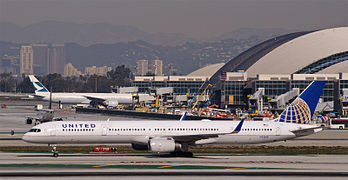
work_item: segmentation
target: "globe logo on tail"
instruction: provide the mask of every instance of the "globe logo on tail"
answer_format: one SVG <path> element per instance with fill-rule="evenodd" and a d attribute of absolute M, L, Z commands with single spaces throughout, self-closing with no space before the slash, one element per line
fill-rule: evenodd
<path fill-rule="evenodd" d="M 278 121 L 281 122 L 290 123 L 305 124 L 309 124 L 311 119 L 311 112 L 309 107 L 307 103 L 302 99 L 298 97 L 282 112 L 280 116 Z"/>

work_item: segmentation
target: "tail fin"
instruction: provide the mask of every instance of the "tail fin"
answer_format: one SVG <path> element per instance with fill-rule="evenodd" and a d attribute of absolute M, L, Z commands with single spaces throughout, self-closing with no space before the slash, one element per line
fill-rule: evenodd
<path fill-rule="evenodd" d="M 46 87 L 42 84 L 41 83 L 34 75 L 29 75 L 29 78 L 32 83 L 35 93 L 35 94 L 40 93 L 47 93 L 49 92 Z"/>
<path fill-rule="evenodd" d="M 318 102 L 321 95 L 326 82 L 327 81 L 314 81 L 284 110 L 276 121 L 281 122 L 289 123 L 306 124 L 310 124 L 313 115 Z"/>

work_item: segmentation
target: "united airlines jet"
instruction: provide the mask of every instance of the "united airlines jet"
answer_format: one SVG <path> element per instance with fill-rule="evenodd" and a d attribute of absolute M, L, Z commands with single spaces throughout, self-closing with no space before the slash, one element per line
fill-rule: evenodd
<path fill-rule="evenodd" d="M 212 121 L 208 120 L 196 121 L 186 121 L 182 119 L 177 121 L 150 121 L 146 120 L 142 121 L 71 121 L 51 122 L 40 124 L 32 128 L 23 137 L 24 141 L 32 143 L 42 143 L 52 145 L 54 156 L 57 157 L 56 145 L 67 143 L 73 144 L 78 143 L 82 143 L 86 144 L 91 143 L 130 143 L 135 150 L 148 150 L 154 153 L 179 153 L 190 156 L 193 154 L 188 151 L 188 147 L 192 145 L 213 144 L 244 144 L 265 143 L 286 140 L 312 134 L 323 130 L 320 126 L 311 125 L 311 120 L 326 81 L 315 81 L 310 84 L 280 115 L 277 119 L 270 121 Z"/>
<path fill-rule="evenodd" d="M 52 101 L 55 102 L 74 104 L 87 104 L 91 102 L 92 101 L 97 103 L 98 104 L 103 104 L 107 106 L 111 106 L 115 107 L 119 104 L 131 104 L 132 102 L 132 94 L 109 93 L 52 93 Z M 44 85 L 40 82 L 37 79 L 34 75 L 29 75 L 29 78 L 32 83 L 35 93 L 34 97 L 38 99 L 46 101 L 50 101 L 50 93 Z"/>

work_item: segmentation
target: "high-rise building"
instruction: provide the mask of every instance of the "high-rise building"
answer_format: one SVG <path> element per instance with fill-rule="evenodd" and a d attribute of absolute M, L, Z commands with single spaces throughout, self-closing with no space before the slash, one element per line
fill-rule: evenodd
<path fill-rule="evenodd" d="M 9 73 L 16 74 L 20 71 L 17 70 L 19 66 L 18 65 L 18 58 L 20 57 L 14 56 L 10 56 L 6 54 L 1 58 L 3 59 L 0 59 L 0 73 Z"/>
<path fill-rule="evenodd" d="M 72 64 L 72 62 L 71 64 L 70 62 L 66 64 L 64 68 L 64 76 L 80 76 L 82 73 L 75 68 Z"/>
<path fill-rule="evenodd" d="M 99 67 L 94 66 L 90 67 L 85 67 L 85 74 L 88 75 L 94 75 L 105 76 L 107 73 L 108 72 L 112 70 L 112 67 L 105 66 Z"/>
<path fill-rule="evenodd" d="M 156 76 L 162 76 L 163 74 L 163 61 L 161 60 L 152 60 L 152 73 Z"/>
<path fill-rule="evenodd" d="M 33 50 L 32 46 L 21 46 L 20 55 L 20 74 L 27 74 L 25 75 L 33 74 Z"/>
<path fill-rule="evenodd" d="M 137 75 L 143 76 L 147 74 L 148 72 L 148 60 L 137 60 Z"/>
<path fill-rule="evenodd" d="M 33 54 L 34 60 L 34 73 L 37 74 L 44 75 L 48 74 L 49 70 L 49 48 L 48 44 L 32 44 L 33 50 L 34 56 Z"/>
<path fill-rule="evenodd" d="M 64 73 L 65 57 L 65 51 L 64 44 L 52 44 L 50 48 L 49 49 L 49 69 L 48 73 L 50 74 L 55 73 L 63 74 Z"/>

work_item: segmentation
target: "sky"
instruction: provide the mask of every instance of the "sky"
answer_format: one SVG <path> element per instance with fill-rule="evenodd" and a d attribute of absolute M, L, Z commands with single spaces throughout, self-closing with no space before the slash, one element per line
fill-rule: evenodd
<path fill-rule="evenodd" d="M 181 33 L 196 38 L 204 38 L 217 36 L 234 30 L 240 28 L 279 28 L 295 30 L 307 30 L 336 27 L 348 26 L 348 0 L 0 0 L 0 22 L 11 22 L 21 26 L 25 26 L 47 20 L 53 20 L 77 23 L 90 23 L 103 22 L 115 25 L 129 25 L 137 27 L 144 31 L 152 33 L 158 32 L 171 33 Z"/>

